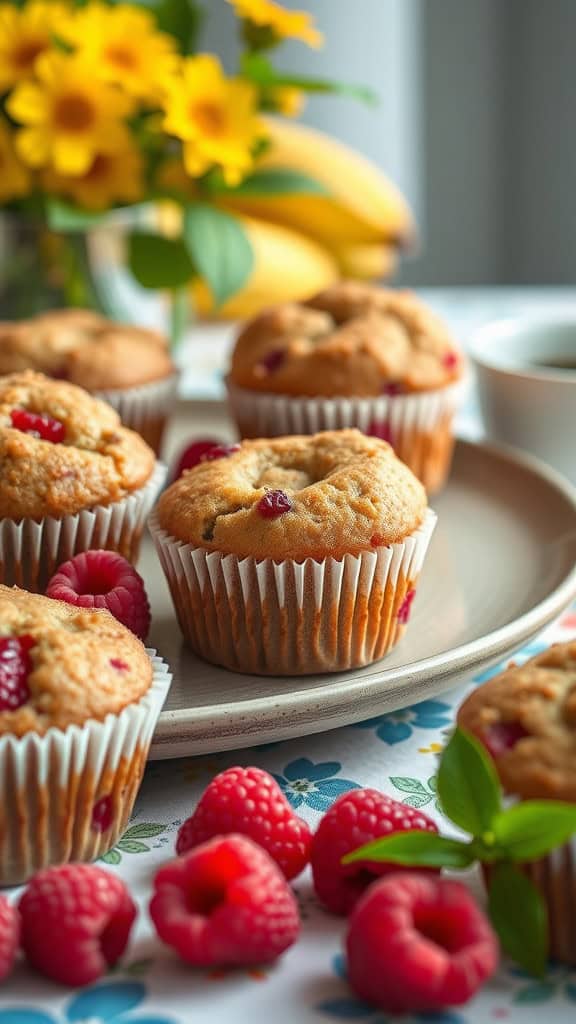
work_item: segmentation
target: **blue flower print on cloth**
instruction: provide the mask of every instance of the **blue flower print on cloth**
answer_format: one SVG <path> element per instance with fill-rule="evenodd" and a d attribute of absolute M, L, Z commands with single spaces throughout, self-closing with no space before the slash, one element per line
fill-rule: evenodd
<path fill-rule="evenodd" d="M 450 725 L 452 711 L 450 705 L 434 700 L 428 700 L 418 704 L 395 712 L 387 713 L 357 724 L 354 728 L 373 729 L 377 737 L 385 743 L 392 745 L 405 741 L 413 734 L 414 729 L 438 729 Z"/>
<path fill-rule="evenodd" d="M 394 1024 L 400 1019 L 396 1016 L 392 1017 L 351 993 L 323 1001 L 315 1006 L 315 1010 L 326 1017 L 339 1021 L 364 1021 L 368 1024 Z M 451 1011 L 440 1011 L 438 1012 L 418 1013 L 414 1015 L 402 1016 L 403 1024 L 465 1024 L 465 1019 L 461 1014 Z M 347 982 L 346 963 L 343 956 L 338 955 L 333 958 L 332 966 L 335 973 L 342 981 Z"/>
<path fill-rule="evenodd" d="M 134 1014 L 130 1011 L 140 1008 L 146 997 L 146 987 L 140 982 L 112 982 L 98 985 L 85 989 L 72 998 L 65 1009 L 62 1017 L 56 1017 L 41 1010 L 30 1008 L 13 1007 L 0 1010 L 0 1024 L 58 1024 L 62 1021 L 72 1024 L 110 1024 L 163 1024 L 176 1024 L 174 1018 L 161 1017 L 154 1014 Z"/>
<path fill-rule="evenodd" d="M 300 758 L 287 764 L 282 775 L 273 775 L 290 803 L 295 809 L 304 804 L 317 811 L 325 812 L 340 795 L 354 789 L 359 788 L 359 784 L 351 780 L 334 777 L 343 769 L 340 762 L 315 763 L 306 758 Z"/>

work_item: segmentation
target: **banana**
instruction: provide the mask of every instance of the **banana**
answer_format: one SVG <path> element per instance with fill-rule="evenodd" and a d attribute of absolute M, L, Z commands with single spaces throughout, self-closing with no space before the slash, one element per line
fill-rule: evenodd
<path fill-rule="evenodd" d="M 259 160 L 259 168 L 290 168 L 311 176 L 325 188 L 326 194 L 292 194 L 228 196 L 223 202 L 231 209 L 297 229 L 319 241 L 330 249 L 345 245 L 382 243 L 400 245 L 410 241 L 414 232 L 413 220 L 408 205 L 397 188 L 374 164 L 330 136 L 298 123 L 268 117 L 265 124 L 272 144 Z"/>
<path fill-rule="evenodd" d="M 365 243 L 359 244 L 342 245 L 333 249 L 333 255 L 337 262 L 341 273 L 343 277 L 361 280 L 379 280 L 391 277 L 395 272 L 398 261 L 398 253 L 396 248 L 390 244 Z"/>
<path fill-rule="evenodd" d="M 280 225 L 261 221 L 241 215 L 241 219 L 253 248 L 254 256 L 254 266 L 250 278 L 241 290 L 233 296 L 222 306 L 216 310 L 208 288 L 203 281 L 194 281 L 191 286 L 194 306 L 200 315 L 234 319 L 242 319 L 253 316 L 266 306 L 306 298 L 331 284 L 340 276 L 338 266 L 332 255 L 316 242 L 295 231 Z"/>

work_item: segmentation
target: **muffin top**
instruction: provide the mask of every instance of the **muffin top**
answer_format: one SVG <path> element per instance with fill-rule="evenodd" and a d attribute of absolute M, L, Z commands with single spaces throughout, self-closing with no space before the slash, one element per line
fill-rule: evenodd
<path fill-rule="evenodd" d="M 205 461 L 188 471 L 164 493 L 157 508 L 160 527 L 179 540 L 201 548 L 244 557 L 303 560 L 308 557 L 319 560 L 331 556 L 337 558 L 400 541 L 422 524 L 427 506 L 425 490 L 386 442 L 365 435 L 354 429 L 246 442 L 239 445 L 219 446 L 204 456 Z"/>
<path fill-rule="evenodd" d="M 69 383 L 51 380 L 42 375 L 29 371 L 0 378 L 0 518 L 26 518 L 39 519 L 45 516 L 59 518 L 96 505 L 106 505 L 123 498 L 146 483 L 152 474 L 155 463 L 154 453 L 138 434 L 122 426 L 118 414 L 108 405 Z"/>
<path fill-rule="evenodd" d="M 490 751 L 505 792 L 528 799 L 545 798 L 576 802 L 576 641 L 554 645 L 520 666 L 509 668 L 472 692 L 460 708 L 457 724 L 478 737 Z"/>
<path fill-rule="evenodd" d="M 0 735 L 10 734 L 21 736 L 29 732 L 44 734 L 51 726 L 63 729 L 72 724 L 81 725 L 89 719 L 103 720 L 109 713 L 117 714 L 126 706 L 139 700 L 150 688 L 153 676 L 152 665 L 143 644 L 106 610 L 86 610 L 18 589 L 0 585 L 0 684 Z M 7 687 L 1 666 L 9 660 L 11 664 L 10 682 Z M 11 667 L 16 662 L 16 673 Z"/>
<path fill-rule="evenodd" d="M 407 291 L 396 291 L 362 283 L 349 281 L 338 283 L 302 304 L 290 303 L 266 311 L 248 323 L 238 337 L 232 358 L 230 381 L 237 386 L 256 391 L 295 396 L 327 397 L 348 396 L 366 397 L 423 391 L 445 387 L 462 376 L 462 358 L 446 328 L 415 295 Z"/>
<path fill-rule="evenodd" d="M 0 323 L 0 375 L 32 369 L 59 379 L 65 379 L 90 391 L 124 389 L 163 379 L 175 371 L 164 339 L 160 334 L 143 328 L 114 323 L 89 310 L 70 309 L 49 311 L 28 320 Z"/>

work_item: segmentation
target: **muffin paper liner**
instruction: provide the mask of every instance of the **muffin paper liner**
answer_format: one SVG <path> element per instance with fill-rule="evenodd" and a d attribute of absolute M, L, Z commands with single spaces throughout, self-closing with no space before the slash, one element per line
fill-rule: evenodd
<path fill-rule="evenodd" d="M 317 398 L 287 396 L 256 392 L 236 387 L 228 377 L 227 382 L 230 411 L 243 438 L 268 437 L 295 434 L 312 434 L 322 431 L 356 427 L 366 434 L 377 436 L 391 443 L 397 454 L 411 469 L 430 493 L 437 491 L 444 482 L 449 470 L 454 442 L 452 424 L 464 390 L 465 380 L 434 391 L 366 398 L 353 397 Z"/>
<path fill-rule="evenodd" d="M 165 426 L 167 421 L 173 410 L 178 391 L 179 374 L 175 373 L 168 377 L 133 388 L 94 391 L 94 396 L 105 401 L 117 411 L 124 425 L 138 432 L 154 450 L 156 454 L 160 453 Z"/>
<path fill-rule="evenodd" d="M 0 737 L 0 885 L 20 884 L 42 867 L 72 861 L 89 861 L 100 857 L 110 850 L 125 831 L 140 784 L 154 728 L 168 692 L 172 677 L 167 665 L 154 651 L 148 650 L 154 668 L 151 689 L 136 703 L 130 704 L 118 714 L 110 714 L 102 721 L 90 720 L 82 726 L 72 725 L 64 730 L 52 728 L 43 736 L 31 732 L 20 738 L 8 735 Z M 110 801 L 111 823 L 102 831 L 93 820 L 94 805 L 103 800 Z"/>
<path fill-rule="evenodd" d="M 167 466 L 157 461 L 148 483 L 123 499 L 106 506 L 100 506 L 58 519 L 46 517 L 38 522 L 31 519 L 20 520 L 0 519 L 0 582 L 9 586 L 15 585 L 32 592 L 44 592 L 49 581 L 59 565 L 81 552 L 92 549 L 105 549 L 118 552 L 133 563 L 137 561 L 142 533 L 149 513 L 166 478 Z"/>
<path fill-rule="evenodd" d="M 576 967 L 576 838 L 556 849 L 540 860 L 523 865 L 525 871 L 539 890 L 544 899 L 547 908 L 549 927 L 549 954 L 550 958 Z"/>
<path fill-rule="evenodd" d="M 399 543 L 339 559 L 297 561 L 245 558 L 212 552 L 183 543 L 161 529 L 156 512 L 148 523 L 168 582 L 182 632 L 189 645 L 206 660 L 236 671 L 268 675 L 297 675 L 338 671 L 369 664 L 381 658 L 403 635 L 422 564 L 436 521 L 436 514 L 429 510 L 421 527 Z"/>

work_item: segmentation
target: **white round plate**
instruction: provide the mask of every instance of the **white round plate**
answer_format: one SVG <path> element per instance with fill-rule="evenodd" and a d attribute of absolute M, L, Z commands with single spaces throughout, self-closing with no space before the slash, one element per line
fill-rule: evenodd
<path fill-rule="evenodd" d="M 576 490 L 535 459 L 512 452 L 459 440 L 450 483 L 434 503 L 439 518 L 405 637 L 387 658 L 364 669 L 329 675 L 285 678 L 239 675 L 201 661 L 183 646 L 163 577 L 150 542 L 146 544 L 142 568 L 153 603 L 154 625 L 150 643 L 167 659 L 174 673 L 174 682 L 158 725 L 151 750 L 151 758 L 168 758 L 238 748 L 323 731 L 357 722 L 432 697 L 511 654 L 556 617 L 576 595 Z"/>

